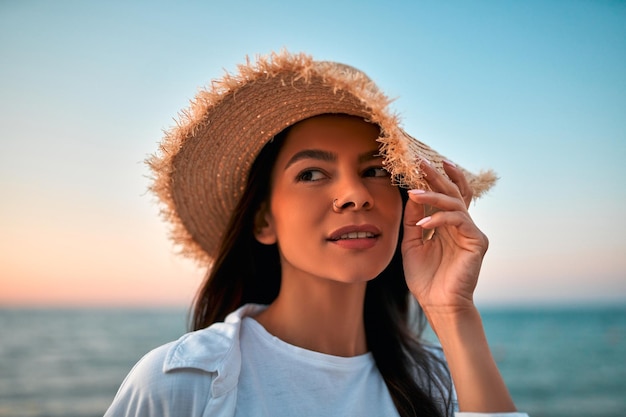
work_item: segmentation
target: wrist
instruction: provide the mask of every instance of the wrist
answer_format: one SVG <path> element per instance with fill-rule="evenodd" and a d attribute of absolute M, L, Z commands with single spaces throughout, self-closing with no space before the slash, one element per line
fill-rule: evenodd
<path fill-rule="evenodd" d="M 470 320 L 471 321 L 478 319 L 481 323 L 480 314 L 477 308 L 472 301 L 468 301 L 468 303 L 464 305 L 447 305 L 443 306 L 437 305 L 431 305 L 421 306 L 424 313 L 433 329 L 437 327 L 446 327 L 451 326 L 455 327 Z"/>
<path fill-rule="evenodd" d="M 464 307 L 432 307 L 424 309 L 424 313 L 430 325 L 440 342 L 444 351 L 456 351 L 459 349 L 465 350 L 480 346 L 485 347 L 487 343 L 481 317 L 477 308 L 473 305 L 469 305 Z"/>

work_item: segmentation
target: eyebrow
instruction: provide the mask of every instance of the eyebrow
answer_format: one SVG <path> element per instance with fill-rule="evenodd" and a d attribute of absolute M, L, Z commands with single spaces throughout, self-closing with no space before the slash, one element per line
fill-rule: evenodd
<path fill-rule="evenodd" d="M 290 160 L 286 163 L 285 169 L 286 169 L 293 164 L 298 161 L 305 159 L 313 159 L 330 162 L 336 162 L 338 156 L 334 153 L 322 150 L 314 149 L 307 149 L 299 152 L 292 156 Z M 358 162 L 361 163 L 382 158 L 382 156 L 377 148 L 376 150 L 366 152 L 358 156 Z"/>

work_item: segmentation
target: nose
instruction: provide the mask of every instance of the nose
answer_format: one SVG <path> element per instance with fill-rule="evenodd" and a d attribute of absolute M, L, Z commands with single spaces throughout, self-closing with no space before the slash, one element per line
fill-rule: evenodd
<path fill-rule="evenodd" d="M 353 179 L 341 181 L 340 185 L 337 189 L 336 197 L 333 201 L 333 210 L 339 212 L 347 210 L 351 210 L 355 211 L 364 209 L 367 210 L 374 207 L 374 199 L 368 188 L 363 183 L 359 177 L 359 180 Z"/>

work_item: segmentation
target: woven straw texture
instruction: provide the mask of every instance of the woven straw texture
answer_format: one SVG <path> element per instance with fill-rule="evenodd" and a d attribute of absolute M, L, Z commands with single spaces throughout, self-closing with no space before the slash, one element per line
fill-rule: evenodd
<path fill-rule="evenodd" d="M 166 132 L 159 151 L 147 161 L 153 173 L 153 182 L 151 189 L 161 201 L 163 217 L 172 225 L 171 236 L 183 255 L 194 259 L 202 265 L 210 266 L 232 213 L 242 194 L 250 167 L 263 146 L 285 128 L 309 117 L 327 113 L 339 113 L 361 117 L 381 127 L 380 143 L 386 166 L 398 185 L 409 188 L 427 188 L 417 162 L 425 158 L 443 172 L 441 155 L 426 145 L 409 136 L 400 128 L 397 116 L 389 110 L 389 100 L 364 73 L 343 64 L 315 61 L 306 54 L 291 54 L 284 51 L 266 56 L 239 66 L 237 74 L 227 74 L 199 92 L 188 109 L 182 112 L 176 125 Z M 464 171 L 477 198 L 494 184 L 496 177 L 492 171 L 482 172 L 477 175 Z"/>

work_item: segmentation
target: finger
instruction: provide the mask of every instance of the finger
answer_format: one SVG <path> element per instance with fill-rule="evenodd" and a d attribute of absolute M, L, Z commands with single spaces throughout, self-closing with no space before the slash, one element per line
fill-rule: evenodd
<path fill-rule="evenodd" d="M 408 191 L 409 201 L 405 210 L 405 231 L 412 226 L 418 225 L 421 229 L 416 232 L 414 238 L 421 237 L 421 241 L 427 241 L 432 238 L 435 231 L 433 227 L 421 227 L 420 221 L 425 218 L 429 218 L 439 210 L 466 212 L 466 208 L 463 200 L 458 197 L 452 197 L 444 194 L 419 189 Z"/>
<path fill-rule="evenodd" d="M 452 211 L 466 211 L 467 208 L 464 201 L 457 196 L 452 196 L 437 192 L 415 189 L 417 190 L 409 190 L 408 193 L 409 199 L 413 202 L 423 205 L 431 206 L 439 210 Z"/>
<path fill-rule="evenodd" d="M 466 177 L 460 169 L 453 163 L 449 161 L 445 160 L 443 166 L 446 173 L 450 179 L 458 188 L 463 199 L 467 208 L 470 204 L 473 197 L 473 190 L 469 184 Z"/>
<path fill-rule="evenodd" d="M 425 174 L 424 178 L 430 187 L 431 190 L 449 195 L 461 197 L 459 188 L 448 178 L 444 174 L 440 172 L 428 161 L 424 159 L 420 163 L 420 167 Z"/>
<path fill-rule="evenodd" d="M 440 229 L 444 227 L 454 227 L 459 233 L 467 238 L 482 240 L 486 239 L 485 235 L 480 230 L 474 223 L 469 215 L 465 212 L 460 212 L 456 211 L 452 212 L 446 212 L 440 211 L 430 216 L 425 217 L 416 223 L 416 227 L 423 229 Z"/>
<path fill-rule="evenodd" d="M 434 228 L 444 226 L 451 226 L 458 227 L 463 226 L 464 223 L 469 222 L 471 223 L 471 221 L 464 213 L 456 212 L 442 212 L 440 211 L 419 220 L 415 225 L 424 228 Z"/>

